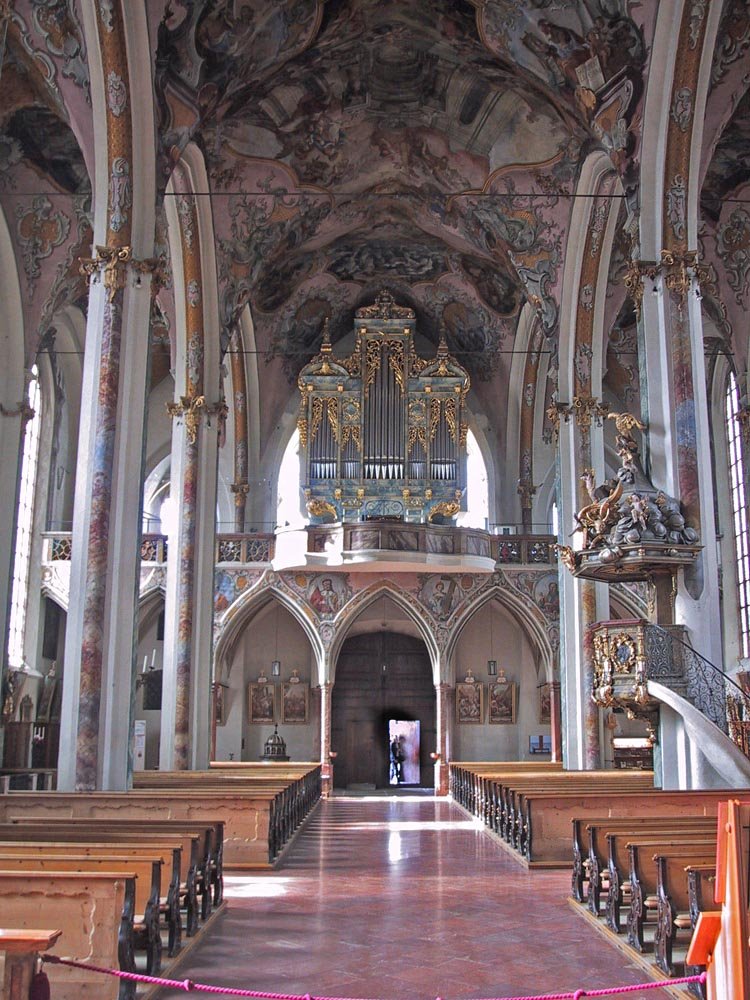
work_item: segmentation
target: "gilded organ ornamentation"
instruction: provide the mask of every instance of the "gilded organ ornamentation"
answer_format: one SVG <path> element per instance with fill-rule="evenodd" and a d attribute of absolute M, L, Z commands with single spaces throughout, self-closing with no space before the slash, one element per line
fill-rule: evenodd
<path fill-rule="evenodd" d="M 397 305 L 388 292 L 381 292 L 373 306 L 364 307 L 355 314 L 356 344 L 350 357 L 335 358 L 328 329 L 324 329 L 320 352 L 298 375 L 301 399 L 298 423 L 302 446 L 303 486 L 309 501 L 324 501 L 328 506 L 307 503 L 312 516 L 331 520 L 333 505 L 337 518 L 379 518 L 414 520 L 450 519 L 460 510 L 465 487 L 466 436 L 468 429 L 465 404 L 470 382 L 467 371 L 450 355 L 443 335 L 433 360 L 418 357 L 413 342 L 417 322 L 413 310 Z"/>

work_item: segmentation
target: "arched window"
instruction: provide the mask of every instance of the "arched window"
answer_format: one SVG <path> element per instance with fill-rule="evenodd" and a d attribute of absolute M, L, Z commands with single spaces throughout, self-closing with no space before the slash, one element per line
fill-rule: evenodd
<path fill-rule="evenodd" d="M 276 522 L 278 527 L 299 527 L 305 522 L 300 510 L 300 460 L 299 453 L 300 445 L 299 430 L 295 429 L 289 440 L 280 465 L 277 489 L 277 511 Z"/>
<path fill-rule="evenodd" d="M 731 502 L 737 563 L 737 571 L 739 622 L 742 656 L 747 657 L 750 653 L 750 553 L 748 545 L 748 532 L 746 498 L 741 431 L 738 415 L 740 408 L 740 399 L 738 386 L 734 373 L 730 372 L 725 395 L 725 413 L 728 444 L 729 476 L 731 491 Z"/>
<path fill-rule="evenodd" d="M 34 501 L 37 473 L 41 419 L 41 402 L 39 373 L 36 364 L 31 370 L 31 377 L 28 388 L 28 401 L 33 414 L 26 424 L 24 435 L 18 510 L 9 628 L 8 660 L 11 668 L 20 669 L 24 667 L 24 638 L 33 524 Z"/>
<path fill-rule="evenodd" d="M 457 519 L 457 523 L 465 527 L 481 528 L 487 530 L 489 515 L 488 486 L 487 471 L 478 442 L 473 432 L 469 430 L 467 437 L 467 511 Z"/>

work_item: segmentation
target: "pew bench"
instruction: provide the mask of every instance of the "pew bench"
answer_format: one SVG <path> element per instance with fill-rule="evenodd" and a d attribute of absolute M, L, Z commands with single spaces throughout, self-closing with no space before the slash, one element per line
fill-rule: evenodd
<path fill-rule="evenodd" d="M 691 790 L 687 791 L 637 790 L 623 789 L 616 793 L 601 794 L 587 790 L 569 794 L 563 790 L 547 792 L 526 793 L 524 807 L 527 814 L 527 830 L 525 842 L 525 862 L 530 867 L 567 867 L 570 863 L 570 833 L 572 821 L 576 817 L 584 821 L 599 817 L 621 818 L 658 813 L 672 815 L 715 816 L 718 802 L 733 792 L 725 790 Z"/>
<path fill-rule="evenodd" d="M 208 824 L 199 821 L 151 819 L 146 822 L 118 819 L 114 829 L 112 822 L 105 820 L 85 820 L 85 829 L 95 832 L 133 835 L 137 837 L 141 835 L 175 837 L 182 839 L 183 857 L 186 863 L 180 879 L 182 895 L 186 902 L 188 936 L 192 936 L 197 926 L 198 917 L 204 922 L 210 915 L 212 908 L 219 905 L 223 898 L 223 823 L 219 822 Z M 62 820 L 52 819 L 43 824 L 45 828 L 61 832 L 68 828 L 75 829 L 81 824 L 81 820 Z M 38 825 L 27 817 L 12 816 L 8 818 L 12 824 L 28 827 Z M 200 907 L 196 904 L 198 895 L 201 900 Z"/>
<path fill-rule="evenodd" d="M 49 953 L 78 960 L 91 964 L 131 972 L 136 972 L 133 945 L 133 918 L 135 903 L 135 878 L 124 872 L 21 872 L 0 870 L 0 909 L 5 924 L 21 930 L 35 929 L 41 922 L 63 928 L 63 933 Z M 92 974 L 83 970 L 57 965 L 47 965 L 53 1000 L 135 1000 L 135 983 Z"/>
<path fill-rule="evenodd" d="M 584 903 L 584 881 L 588 884 L 585 899 L 590 911 L 596 916 L 600 915 L 603 884 L 610 885 L 613 879 L 613 871 L 610 865 L 609 847 L 606 837 L 609 832 L 623 833 L 632 832 L 633 836 L 649 833 L 669 839 L 669 832 L 706 831 L 712 832 L 716 825 L 716 816 L 696 817 L 680 815 L 670 816 L 661 812 L 656 816 L 617 818 L 598 818 L 585 821 L 573 818 L 573 858 L 572 895 L 577 902 Z"/>
<path fill-rule="evenodd" d="M 303 818 L 320 796 L 320 768 L 293 787 L 276 783 L 259 791 L 254 785 L 228 784 L 170 788 L 167 796 L 164 788 L 151 788 L 128 792 L 96 792 L 88 794 L 57 792 L 44 795 L 27 792 L 11 792 L 0 796 L 0 823 L 12 815 L 20 815 L 46 822 L 54 818 L 106 819 L 115 822 L 121 817 L 138 823 L 154 819 L 201 821 L 211 823 L 218 819 L 224 822 L 223 864 L 242 870 L 269 869 Z"/>
<path fill-rule="evenodd" d="M 9 830 L 0 826 L 0 851 L 13 851 L 22 846 L 27 853 L 46 854 L 74 854 L 95 857 L 106 857 L 113 854 L 135 857 L 157 857 L 161 861 L 167 892 L 165 897 L 160 896 L 159 911 L 165 922 L 168 938 L 168 954 L 171 958 L 180 950 L 182 938 L 181 895 L 181 878 L 183 843 L 180 839 L 150 838 L 141 835 L 127 839 L 127 834 L 116 835 L 113 831 L 109 836 L 103 831 L 69 830 L 37 829 L 15 825 Z M 196 907 L 188 903 L 187 921 Z M 197 932 L 197 922 L 193 922 L 190 934 Z"/>
<path fill-rule="evenodd" d="M 688 877 L 689 866 L 702 867 L 705 871 L 711 867 L 710 858 L 694 855 L 687 859 L 682 854 L 658 853 L 654 857 L 657 874 L 657 923 L 654 941 L 654 955 L 657 966 L 669 977 L 675 975 L 673 963 L 673 949 L 679 933 L 686 930 L 691 937 L 695 922 L 690 911 L 693 904 Z"/>
<path fill-rule="evenodd" d="M 114 854 L 98 856 L 68 853 L 44 854 L 19 848 L 13 852 L 7 849 L 0 850 L 0 870 L 18 872 L 39 872 L 54 873 L 65 872 L 96 873 L 118 871 L 135 877 L 135 893 L 133 923 L 133 948 L 144 950 L 146 954 L 146 974 L 158 975 L 161 969 L 162 947 L 159 916 L 162 861 L 161 857 Z"/>
<path fill-rule="evenodd" d="M 152 789 L 129 792 L 95 792 L 87 794 L 60 792 L 42 794 L 38 793 L 11 792 L 0 796 L 0 824 L 12 816 L 19 816 L 45 823 L 55 819 L 104 820 L 116 827 L 122 820 L 136 822 L 144 827 L 151 820 L 186 820 L 212 823 L 218 819 L 224 822 L 223 865 L 246 869 L 269 869 L 269 824 L 272 802 L 276 793 L 259 793 L 243 789 L 207 789 L 190 790 L 174 789 L 166 796 L 163 790 Z"/>
<path fill-rule="evenodd" d="M 673 839 L 669 844 L 658 840 L 632 840 L 628 842 L 630 903 L 627 918 L 627 943 L 641 954 L 644 949 L 644 927 L 649 918 L 652 923 L 659 918 L 659 901 L 657 893 L 657 874 L 656 857 L 680 859 L 682 871 L 689 864 L 709 864 L 716 855 L 716 832 L 713 837 Z M 684 885 L 687 892 L 687 877 Z"/>

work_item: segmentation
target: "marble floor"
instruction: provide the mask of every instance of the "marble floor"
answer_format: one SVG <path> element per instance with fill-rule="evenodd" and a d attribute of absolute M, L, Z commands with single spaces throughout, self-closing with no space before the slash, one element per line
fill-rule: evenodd
<path fill-rule="evenodd" d="M 259 875 L 227 875 L 227 904 L 180 966 L 177 978 L 236 988 L 314 996 L 414 1000 L 508 997 L 643 983 L 649 977 L 569 910 L 569 876 L 563 872 L 526 871 L 455 804 L 440 798 L 357 798 L 322 801 L 275 872 Z M 628 994 L 639 1000 L 667 1000 L 667 992 L 658 989 Z M 161 991 L 159 1000 L 175 1000 L 185 992 Z"/>

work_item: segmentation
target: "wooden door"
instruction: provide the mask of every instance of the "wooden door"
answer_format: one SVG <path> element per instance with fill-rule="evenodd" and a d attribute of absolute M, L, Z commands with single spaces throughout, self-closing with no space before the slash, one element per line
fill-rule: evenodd
<path fill-rule="evenodd" d="M 378 787 L 388 787 L 389 764 L 388 720 L 393 719 L 419 720 L 421 730 L 420 767 L 420 786 L 432 785 L 432 768 L 429 754 L 436 746 L 435 709 L 435 692 L 428 653 L 422 641 L 399 633 L 379 632 L 354 637 L 346 641 L 338 660 L 332 698 L 332 748 L 337 754 L 334 771 L 335 787 L 344 789 L 349 785 L 369 784 Z"/>

